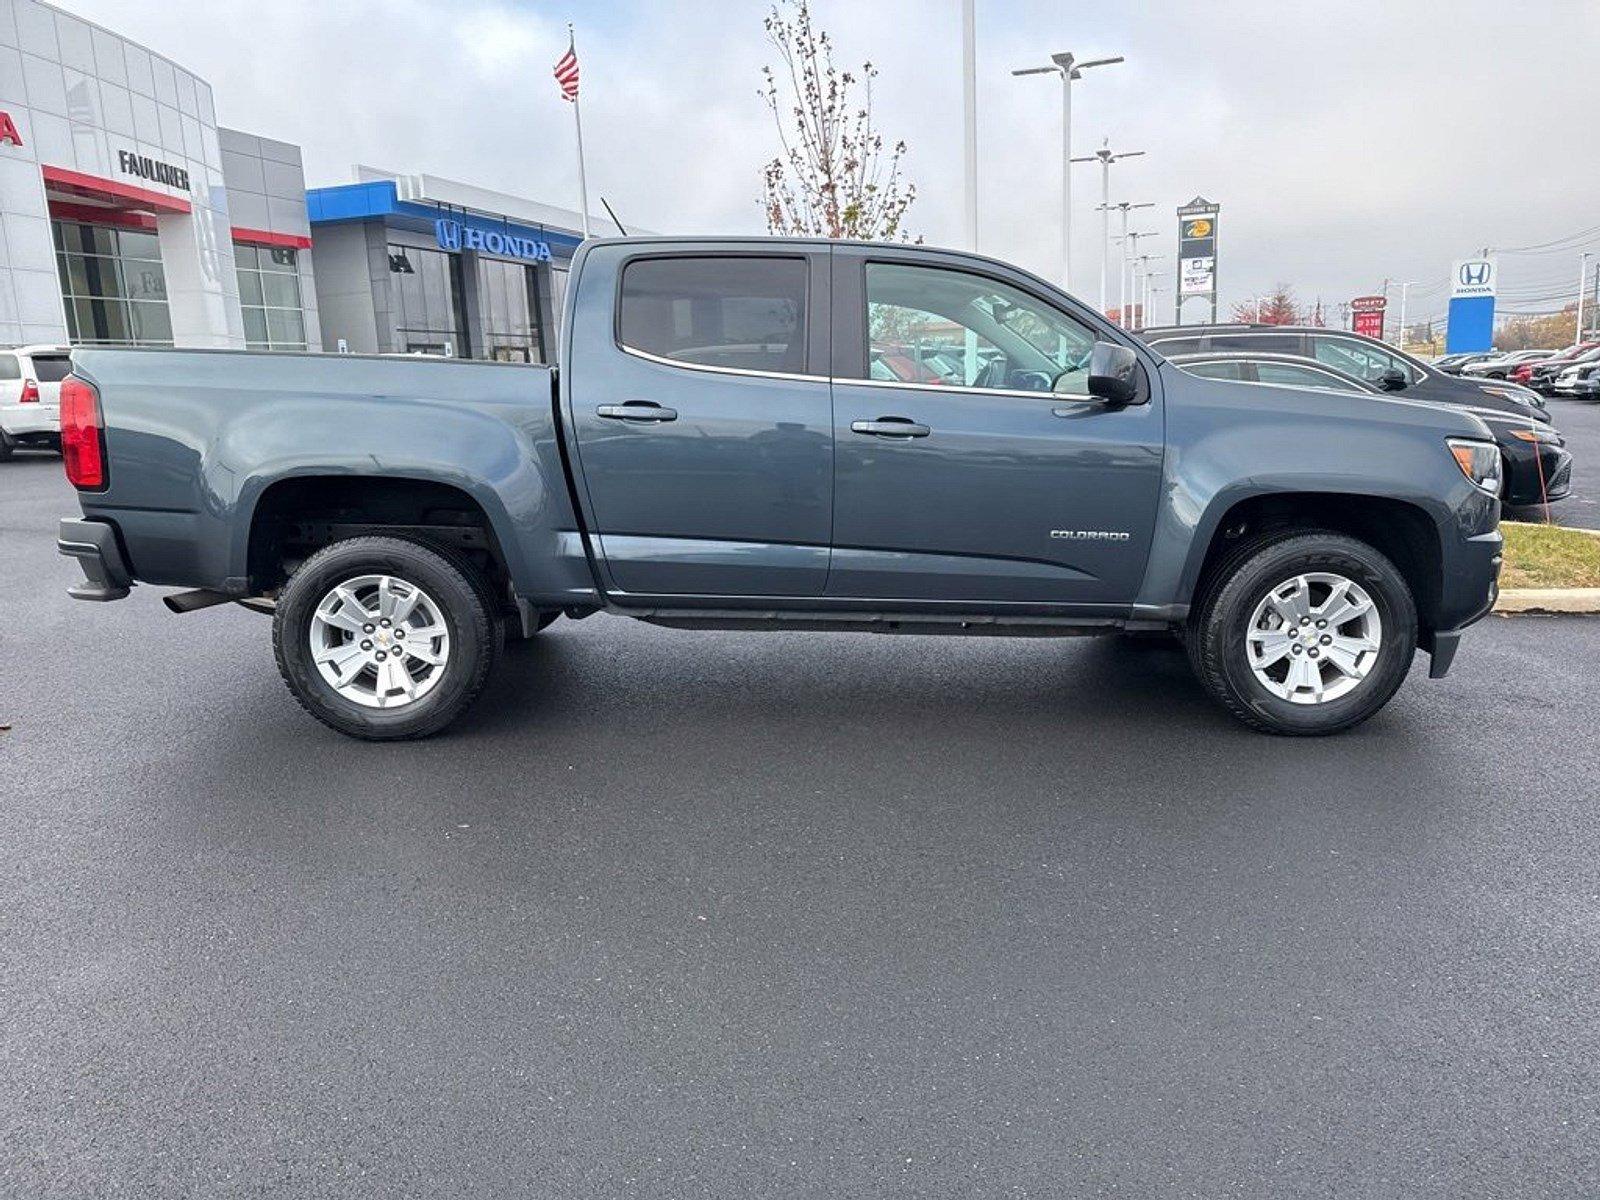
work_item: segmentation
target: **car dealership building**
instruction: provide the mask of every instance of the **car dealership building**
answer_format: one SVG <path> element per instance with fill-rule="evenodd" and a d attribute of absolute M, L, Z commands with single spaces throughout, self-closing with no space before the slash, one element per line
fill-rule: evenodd
<path fill-rule="evenodd" d="M 357 168 L 354 183 L 306 190 L 299 146 L 217 125 L 210 83 L 159 54 L 39 0 L 0 0 L 0 345 L 50 343 L 436 354 L 514 361 L 544 361 L 552 355 L 567 266 L 580 239 L 580 214 L 436 177 Z"/>

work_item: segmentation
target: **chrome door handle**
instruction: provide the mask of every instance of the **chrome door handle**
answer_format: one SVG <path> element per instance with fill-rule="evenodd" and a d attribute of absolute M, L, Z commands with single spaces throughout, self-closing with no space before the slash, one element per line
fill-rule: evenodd
<path fill-rule="evenodd" d="M 930 436 L 931 430 L 929 426 L 914 422 L 907 418 L 895 416 L 889 416 L 871 420 L 858 420 L 851 423 L 852 432 L 868 435 L 896 439 L 906 439 Z"/>
<path fill-rule="evenodd" d="M 678 416 L 677 411 L 652 402 L 635 400 L 619 404 L 609 404 L 597 406 L 596 412 L 598 416 L 605 419 L 620 420 L 636 423 L 658 423 L 674 421 Z"/>

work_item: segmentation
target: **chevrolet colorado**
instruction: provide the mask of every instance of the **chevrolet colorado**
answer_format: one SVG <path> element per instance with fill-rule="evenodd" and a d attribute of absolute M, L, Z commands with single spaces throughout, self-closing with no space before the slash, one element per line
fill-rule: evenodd
<path fill-rule="evenodd" d="M 1247 725 L 1282 734 L 1325 734 L 1362 722 L 1394 695 L 1420 646 L 1443 676 L 1465 628 L 1492 606 L 1500 563 L 1498 451 L 1487 427 L 1471 413 L 1420 402 L 1202 379 L 1185 373 L 1060 290 L 1001 261 L 932 248 L 810 240 L 626 238 L 586 242 L 574 260 L 556 369 L 481 362 L 188 350 L 76 349 L 61 400 L 64 459 L 83 511 L 61 523 L 60 551 L 81 562 L 80 600 L 122 599 L 134 582 L 192 589 L 164 599 L 177 612 L 233 601 L 272 613 L 277 664 L 292 693 L 313 716 L 349 736 L 384 740 L 436 733 L 473 701 L 508 637 L 531 636 L 554 619 L 603 612 L 672 627 L 1040 635 L 1176 630 L 1204 687 Z"/>

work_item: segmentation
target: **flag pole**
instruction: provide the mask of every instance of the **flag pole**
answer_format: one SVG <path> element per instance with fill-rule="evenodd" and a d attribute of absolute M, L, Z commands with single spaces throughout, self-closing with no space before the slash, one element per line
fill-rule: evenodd
<path fill-rule="evenodd" d="M 578 96 L 574 94 L 572 101 L 575 123 L 581 208 L 582 230 L 585 241 L 590 238 L 590 220 L 581 121 Z M 570 44 L 575 51 L 575 38 L 572 23 L 568 22 Z"/>

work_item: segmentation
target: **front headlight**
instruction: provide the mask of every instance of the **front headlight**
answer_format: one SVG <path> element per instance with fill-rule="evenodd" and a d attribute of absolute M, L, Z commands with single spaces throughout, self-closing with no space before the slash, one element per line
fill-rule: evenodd
<path fill-rule="evenodd" d="M 1501 485 L 1501 456 L 1497 446 L 1493 444 L 1474 440 L 1447 438 L 1450 451 L 1461 470 L 1473 484 L 1486 492 L 1498 496 Z"/>
<path fill-rule="evenodd" d="M 1561 438 L 1552 430 L 1533 428 L 1516 428 L 1509 431 L 1512 436 L 1525 442 L 1537 444 L 1560 444 Z"/>

